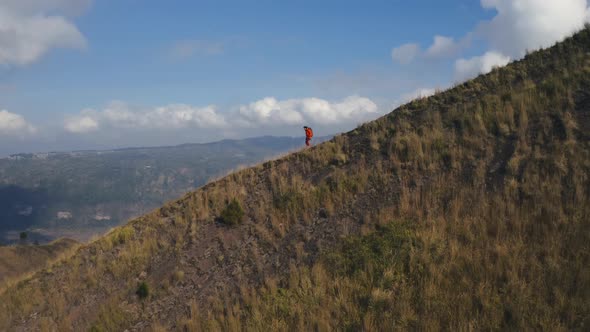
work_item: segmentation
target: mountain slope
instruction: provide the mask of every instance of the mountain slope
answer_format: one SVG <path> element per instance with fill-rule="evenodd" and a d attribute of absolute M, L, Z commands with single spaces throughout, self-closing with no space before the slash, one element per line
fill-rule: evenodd
<path fill-rule="evenodd" d="M 12 279 L 17 279 L 23 275 L 39 270 L 45 267 L 62 255 L 66 255 L 68 251 L 75 249 L 78 244 L 76 241 L 69 239 L 60 239 L 46 245 L 28 245 L 6 246 L 0 246 L 0 290 L 4 287 L 6 282 Z"/>
<path fill-rule="evenodd" d="M 0 295 L 0 327 L 22 330 L 33 328 L 67 330 L 167 330 L 235 329 L 308 330 L 399 328 L 463 330 L 472 329 L 582 329 L 590 323 L 590 250 L 590 138 L 590 29 L 585 29 L 563 43 L 430 98 L 414 101 L 381 118 L 323 144 L 230 175 L 192 192 L 78 250 L 76 254 Z M 230 228 L 219 218 L 234 198 L 245 211 L 244 222 Z"/>

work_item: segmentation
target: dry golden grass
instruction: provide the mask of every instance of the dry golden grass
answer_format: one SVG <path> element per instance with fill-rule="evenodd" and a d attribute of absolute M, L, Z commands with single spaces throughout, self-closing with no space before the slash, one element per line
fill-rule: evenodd
<path fill-rule="evenodd" d="M 31 276 L 35 272 L 49 266 L 53 262 L 64 259 L 72 255 L 79 245 L 76 241 L 67 239 L 61 239 L 46 245 L 28 245 L 6 246 L 0 246 L 0 293 L 5 288 L 15 284 L 20 280 L 25 279 Z"/>
<path fill-rule="evenodd" d="M 289 277 L 278 281 L 270 278 L 260 290 L 245 291 L 228 306 L 210 309 L 187 323 L 204 329 L 213 325 L 227 330 L 232 323 L 248 330 L 380 330 L 386 328 L 433 330 L 466 330 L 529 329 L 552 330 L 582 329 L 590 323 L 590 231 L 590 147 L 587 134 L 579 130 L 589 119 L 582 114 L 590 111 L 590 105 L 579 101 L 580 90 L 587 95 L 590 88 L 589 69 L 563 78 L 560 73 L 545 72 L 542 80 L 523 80 L 524 70 L 542 61 L 553 61 L 556 68 L 576 68 L 589 61 L 588 53 L 576 51 L 576 47 L 588 46 L 590 31 L 586 30 L 568 43 L 565 60 L 562 47 L 533 55 L 528 60 L 427 100 L 419 100 L 376 122 L 365 124 L 348 136 L 366 137 L 366 150 L 361 144 L 351 149 L 346 135 L 305 154 L 310 158 L 291 157 L 291 169 L 272 169 L 272 187 L 279 192 L 279 220 L 297 220 L 317 202 L 333 211 L 346 208 L 356 195 L 376 190 L 382 199 L 393 194 L 391 202 L 377 211 L 364 211 L 363 222 L 382 226 L 377 232 L 351 237 L 335 250 L 324 252 L 323 257 L 311 267 L 291 266 Z M 309 169 L 330 165 L 344 166 L 349 159 L 356 163 L 333 171 L 324 182 L 304 184 L 287 182 L 292 169 Z M 491 82 L 495 85 L 493 91 L 481 88 Z M 456 101 L 447 108 L 448 100 Z"/>

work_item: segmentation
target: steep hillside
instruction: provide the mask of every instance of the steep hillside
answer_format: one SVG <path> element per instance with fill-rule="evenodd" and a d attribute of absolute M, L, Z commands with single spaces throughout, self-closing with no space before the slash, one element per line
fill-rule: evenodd
<path fill-rule="evenodd" d="M 414 101 L 379 119 L 318 146 L 238 172 L 200 188 L 78 250 L 76 254 L 8 290 L 0 296 L 0 327 L 12 330 L 147 330 L 291 330 L 368 330 L 389 327 L 435 330 L 542 329 L 585 329 L 590 323 L 590 137 L 590 29 L 586 29 L 560 44 L 430 98 Z M 238 213 L 234 199 L 245 212 L 242 223 L 227 225 Z"/>
<path fill-rule="evenodd" d="M 68 252 L 77 247 L 78 242 L 70 239 L 60 239 L 46 245 L 28 245 L 6 246 L 0 246 L 0 289 L 3 289 L 7 283 L 29 273 L 43 269 L 63 255 L 68 255 Z"/>
<path fill-rule="evenodd" d="M 167 147 L 135 148 L 106 151 L 84 151 L 61 153 L 19 154 L 0 160 L 0 243 L 16 242 L 21 231 L 27 230 L 31 238 L 42 243 L 64 236 L 84 241 L 126 221 L 130 218 L 141 215 L 204 184 L 211 179 L 225 174 L 235 168 L 254 164 L 275 156 L 302 147 L 302 138 L 286 137 L 258 137 L 240 140 L 231 140 L 202 144 L 188 144 Z"/>

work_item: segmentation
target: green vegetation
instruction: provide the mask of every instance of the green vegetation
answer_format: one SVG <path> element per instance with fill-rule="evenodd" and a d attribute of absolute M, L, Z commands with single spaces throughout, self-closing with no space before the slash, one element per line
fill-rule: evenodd
<path fill-rule="evenodd" d="M 236 199 L 232 199 L 232 200 L 227 206 L 221 213 L 221 221 L 226 224 L 231 225 L 236 225 L 242 222 L 244 215 L 244 211 L 239 203 Z"/>
<path fill-rule="evenodd" d="M 46 327 L 61 330 L 87 330 L 93 322 L 109 321 L 108 330 L 142 329 L 191 331 L 212 330 L 380 330 L 385 329 L 452 330 L 584 330 L 590 323 L 590 231 L 590 29 L 586 29 L 564 42 L 430 98 L 416 100 L 379 119 L 315 147 L 229 175 L 137 219 L 82 248 L 75 255 L 0 293 L 0 329 Z M 219 227 L 218 223 L 234 200 L 248 218 L 233 227 Z M 137 283 L 149 272 L 150 301 L 137 302 Z M 97 313 L 95 309 L 116 303 L 112 310 Z"/>
<path fill-rule="evenodd" d="M 145 282 L 141 282 L 138 286 L 136 293 L 137 295 L 140 299 L 144 299 L 148 297 L 150 293 L 148 284 Z"/>

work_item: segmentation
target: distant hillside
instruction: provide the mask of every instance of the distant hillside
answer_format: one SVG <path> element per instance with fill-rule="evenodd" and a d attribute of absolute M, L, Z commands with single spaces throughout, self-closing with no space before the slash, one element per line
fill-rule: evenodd
<path fill-rule="evenodd" d="M 587 330 L 590 323 L 590 154 L 590 27 L 554 47 L 528 55 L 525 59 L 427 99 L 416 100 L 379 119 L 314 147 L 228 175 L 134 220 L 76 251 L 72 256 L 6 290 L 0 296 L 0 330 L 113 331 L 161 331 L 242 330 L 255 331 L 490 330 Z"/>
<path fill-rule="evenodd" d="M 61 153 L 21 154 L 0 160 L 0 242 L 16 242 L 21 231 L 28 230 L 32 238 L 43 242 L 63 236 L 85 240 L 125 221 L 132 217 L 141 215 L 162 204 L 202 185 L 212 178 L 223 175 L 233 169 L 253 164 L 263 160 L 302 147 L 303 138 L 283 137 L 258 137 L 241 140 L 228 140 L 204 144 L 187 144 L 171 147 L 135 148 L 107 151 L 84 151 Z"/>

